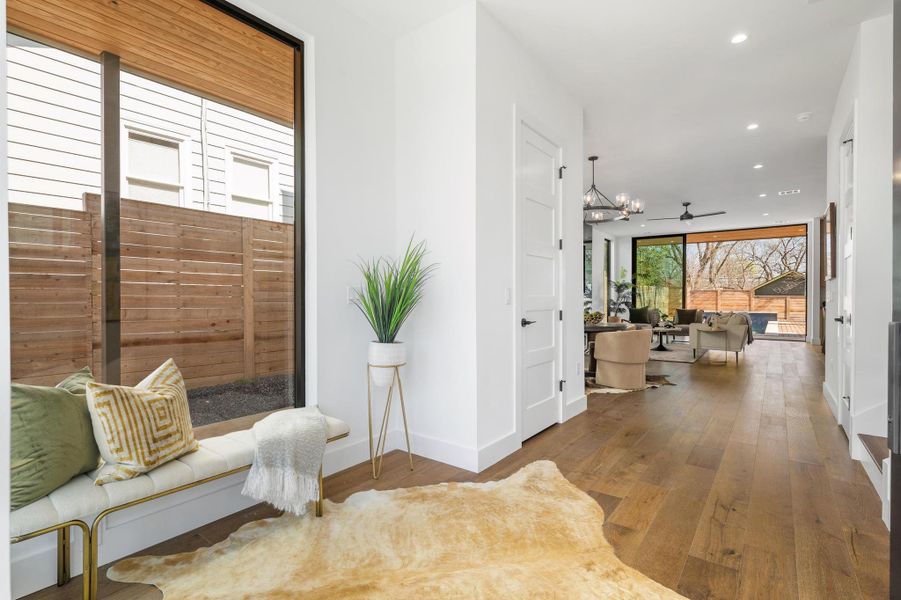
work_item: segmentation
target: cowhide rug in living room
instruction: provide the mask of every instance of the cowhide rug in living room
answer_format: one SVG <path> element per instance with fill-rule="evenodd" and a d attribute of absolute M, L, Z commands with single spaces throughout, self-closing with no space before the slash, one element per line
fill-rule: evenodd
<path fill-rule="evenodd" d="M 595 500 L 568 482 L 551 461 L 534 462 L 506 479 L 485 484 L 451 483 L 387 491 L 360 491 L 339 504 L 327 502 L 323 518 L 286 516 L 249 523 L 219 544 L 193 552 L 162 557 L 139 557 L 122 560 L 110 569 L 107 576 L 116 581 L 154 584 L 163 591 L 165 600 L 260 599 L 406 599 L 415 600 L 495 598 L 594 599 L 666 599 L 682 597 L 619 561 L 603 533 L 604 512 Z"/>

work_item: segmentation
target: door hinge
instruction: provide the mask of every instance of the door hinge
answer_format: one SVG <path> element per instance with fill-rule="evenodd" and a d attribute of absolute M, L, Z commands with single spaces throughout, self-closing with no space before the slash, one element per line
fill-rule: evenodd
<path fill-rule="evenodd" d="M 559 310 L 558 315 L 560 321 L 563 321 L 563 310 Z"/>
<path fill-rule="evenodd" d="M 562 250 L 563 248 L 563 240 L 562 238 L 558 240 L 558 246 L 559 250 Z"/>
<path fill-rule="evenodd" d="M 567 380 L 560 380 L 559 383 L 559 391 L 562 392 L 564 391 L 564 385 L 566 381 Z"/>
<path fill-rule="evenodd" d="M 563 170 L 567 168 L 565 165 L 558 167 L 558 179 L 563 179 Z"/>

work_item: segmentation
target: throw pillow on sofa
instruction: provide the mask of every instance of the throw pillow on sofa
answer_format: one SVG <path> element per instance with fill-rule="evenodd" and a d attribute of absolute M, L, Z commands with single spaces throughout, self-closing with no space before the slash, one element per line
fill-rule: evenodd
<path fill-rule="evenodd" d="M 698 309 L 676 309 L 676 314 L 675 325 L 689 325 L 696 322 Z"/>
<path fill-rule="evenodd" d="M 96 469 L 99 463 L 99 453 L 93 434 L 90 415 L 86 404 L 85 384 L 93 379 L 90 370 L 85 368 L 54 387 L 11 384 L 11 458 L 10 481 L 11 509 L 15 510 L 40 499 L 78 475 Z"/>
<path fill-rule="evenodd" d="M 97 485 L 133 478 L 200 447 L 194 436 L 184 381 L 180 372 L 172 359 L 168 360 L 134 387 L 89 383 L 87 387 L 87 399 L 95 438 L 104 464 L 94 479 Z"/>
<path fill-rule="evenodd" d="M 645 307 L 641 308 L 629 308 L 629 322 L 634 324 L 638 323 L 643 324 L 650 324 L 649 307 Z"/>

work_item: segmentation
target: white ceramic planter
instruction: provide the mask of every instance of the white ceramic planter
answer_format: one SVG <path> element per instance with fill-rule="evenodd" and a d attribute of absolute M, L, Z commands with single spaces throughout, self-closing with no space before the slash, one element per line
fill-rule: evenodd
<path fill-rule="evenodd" d="M 394 368 L 378 368 L 374 365 L 387 366 L 399 365 L 406 362 L 406 347 L 402 342 L 388 343 L 373 342 L 369 343 L 368 360 L 369 364 L 374 366 L 370 370 L 372 381 L 376 386 L 386 387 L 391 384 L 394 374 Z"/>

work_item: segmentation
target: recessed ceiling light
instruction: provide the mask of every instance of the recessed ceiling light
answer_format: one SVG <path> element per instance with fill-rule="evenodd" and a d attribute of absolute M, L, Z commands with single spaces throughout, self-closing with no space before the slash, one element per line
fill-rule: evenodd
<path fill-rule="evenodd" d="M 757 123 L 751 123 L 747 125 L 747 130 L 751 131 L 755 130 L 759 128 L 759 124 Z"/>
<path fill-rule="evenodd" d="M 801 193 L 801 189 L 794 189 L 792 190 L 787 190 L 779 191 L 777 195 L 782 196 L 796 195 Z"/>
<path fill-rule="evenodd" d="M 752 167 L 755 169 L 759 169 L 758 170 L 763 168 L 763 164 L 756 164 Z"/>
<path fill-rule="evenodd" d="M 767 194 L 765 193 L 763 193 L 758 196 L 761 198 L 766 198 L 767 196 Z"/>
<path fill-rule="evenodd" d="M 809 112 L 803 112 L 796 115 L 796 120 L 799 122 L 806 122 L 810 120 L 813 113 Z"/>
<path fill-rule="evenodd" d="M 647 225 L 644 224 L 641 224 L 640 227 L 643 228 Z"/>
<path fill-rule="evenodd" d="M 763 213 L 763 215 L 764 217 L 769 216 L 769 213 Z"/>
<path fill-rule="evenodd" d="M 748 39 L 748 35 L 745 33 L 736 33 L 731 39 L 731 44 L 740 44 L 744 42 Z"/>

